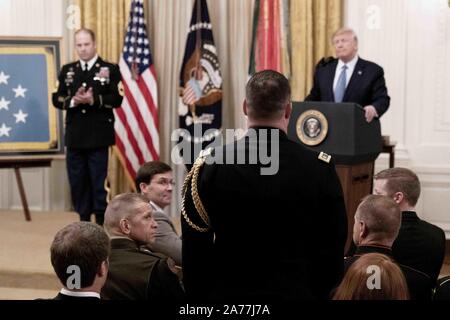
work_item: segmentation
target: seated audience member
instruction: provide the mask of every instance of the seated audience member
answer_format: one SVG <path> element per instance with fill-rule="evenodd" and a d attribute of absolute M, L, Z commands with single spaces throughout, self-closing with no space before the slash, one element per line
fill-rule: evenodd
<path fill-rule="evenodd" d="M 104 225 L 111 239 L 111 253 L 109 261 L 109 274 L 102 292 L 102 297 L 106 299 L 166 301 L 180 301 L 184 295 L 177 275 L 170 269 L 166 258 L 141 248 L 141 246 L 154 241 L 157 224 L 152 217 L 152 209 L 145 196 L 135 193 L 120 194 L 113 198 L 106 209 Z"/>
<path fill-rule="evenodd" d="M 100 292 L 106 280 L 108 271 L 108 258 L 110 251 L 110 243 L 107 235 L 103 228 L 93 223 L 87 222 L 74 222 L 61 229 L 55 236 L 50 248 L 51 254 L 51 263 L 63 287 L 59 293 L 54 299 L 61 300 L 100 299 Z"/>
<path fill-rule="evenodd" d="M 433 300 L 439 301 L 443 300 L 448 301 L 450 300 L 450 276 L 444 276 L 438 280 L 433 294 Z"/>
<path fill-rule="evenodd" d="M 368 195 L 362 201 L 358 207 L 354 217 L 353 240 L 357 247 L 354 255 L 346 258 L 344 264 L 346 273 L 350 266 L 355 262 L 363 255 L 369 253 L 379 253 L 384 254 L 392 258 L 392 245 L 398 234 L 400 228 L 401 218 L 401 212 L 394 200 L 386 196 L 376 195 Z M 431 292 L 432 284 L 429 276 L 422 272 L 400 263 L 399 265 L 403 272 L 407 282 L 411 300 L 429 300 L 431 297 Z"/>
<path fill-rule="evenodd" d="M 137 191 L 143 194 L 150 203 L 153 209 L 153 217 L 159 226 L 156 230 L 155 241 L 147 246 L 154 252 L 161 253 L 173 259 L 176 265 L 181 266 L 182 262 L 181 256 L 182 242 L 176 231 L 173 223 L 164 211 L 164 208 L 171 204 L 173 185 L 173 175 L 171 167 L 165 163 L 158 161 L 153 161 L 143 164 L 138 170 L 135 181 Z"/>
<path fill-rule="evenodd" d="M 377 253 L 368 253 L 361 256 L 357 261 L 352 264 L 346 273 L 341 283 L 338 287 L 333 297 L 333 300 L 409 300 L 409 295 L 406 280 L 399 266 L 391 259 L 385 255 Z"/>
<path fill-rule="evenodd" d="M 421 219 L 417 215 L 415 211 L 415 207 L 420 195 L 420 183 L 416 174 L 410 170 L 405 168 L 391 168 L 382 171 L 375 175 L 374 179 L 374 194 L 385 195 L 393 199 L 399 206 L 402 213 L 401 227 L 398 235 L 392 246 L 393 256 L 397 262 L 411 267 L 426 273 L 431 279 L 434 285 L 436 283 L 444 260 L 446 239 L 444 231 L 440 228 Z"/>

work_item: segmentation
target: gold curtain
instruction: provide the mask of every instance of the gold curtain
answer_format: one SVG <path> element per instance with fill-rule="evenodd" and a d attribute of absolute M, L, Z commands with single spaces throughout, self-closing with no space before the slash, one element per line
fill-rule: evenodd
<path fill-rule="evenodd" d="M 92 29 L 96 35 L 96 44 L 99 55 L 104 59 L 114 63 L 118 63 L 123 46 L 123 41 L 125 36 L 128 17 L 131 4 L 131 0 L 75 0 L 74 4 L 79 5 L 81 16 L 81 27 Z M 120 162 L 115 152 L 111 152 L 109 161 L 108 178 L 110 185 L 110 196 L 131 190 L 133 186 L 127 178 Z"/>
<path fill-rule="evenodd" d="M 161 160 L 171 164 L 170 137 L 172 130 L 178 127 L 178 119 L 176 110 L 179 69 L 182 59 L 192 7 L 193 0 L 154 0 L 144 3 L 147 7 L 148 27 L 157 74 L 158 85 L 161 149 Z M 243 128 L 247 125 L 241 111 L 247 74 L 253 10 L 253 0 L 207 0 L 214 30 L 215 42 L 218 48 L 224 81 L 224 106 L 223 113 L 224 127 Z M 314 66 L 321 57 L 333 54 L 330 41 L 331 34 L 341 26 L 342 18 L 342 0 L 290 0 L 291 56 L 291 83 L 293 90 L 293 100 L 300 102 L 311 88 Z M 112 62 L 118 62 L 122 48 L 131 0 L 71 0 L 80 7 L 81 17 L 81 26 L 93 29 L 97 35 L 97 43 L 99 55 Z M 130 187 L 118 158 L 113 154 L 110 163 L 109 177 L 112 195 L 129 190 Z M 172 216 L 179 213 L 180 190 L 176 190 L 171 211 Z M 183 184 L 184 166 L 174 166 L 177 182 Z M 234 57 L 241 57 L 238 61 Z"/>
<path fill-rule="evenodd" d="M 342 18 L 343 7 L 342 0 L 294 0 L 290 1 L 291 41 L 292 77 L 291 76 L 292 98 L 295 101 L 303 101 L 304 97 L 308 94 L 312 86 L 314 68 L 316 64 L 322 57 L 333 55 L 334 53 L 331 43 L 331 37 L 334 32 L 342 26 Z"/>

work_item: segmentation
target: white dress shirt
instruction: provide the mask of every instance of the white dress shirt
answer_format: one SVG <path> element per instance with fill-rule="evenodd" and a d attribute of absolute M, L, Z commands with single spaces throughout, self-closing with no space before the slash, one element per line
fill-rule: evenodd
<path fill-rule="evenodd" d="M 76 292 L 68 290 L 64 288 L 62 288 L 60 292 L 62 294 L 67 296 L 80 297 L 94 297 L 100 299 L 100 294 L 96 292 L 84 292 L 78 291 Z"/>
<path fill-rule="evenodd" d="M 346 87 L 347 87 L 352 75 L 359 57 L 356 54 L 355 57 L 347 63 L 345 63 L 341 60 L 339 60 L 336 68 L 333 85 L 333 91 L 335 91 L 338 80 L 343 66 L 345 65 L 347 66 L 346 75 Z"/>

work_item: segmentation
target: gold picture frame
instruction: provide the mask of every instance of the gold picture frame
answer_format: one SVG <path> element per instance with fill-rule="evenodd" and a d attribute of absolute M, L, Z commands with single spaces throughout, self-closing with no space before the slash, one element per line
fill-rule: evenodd
<path fill-rule="evenodd" d="M 61 64 L 61 38 L 0 37 L 0 156 L 6 155 L 8 156 L 22 154 L 41 154 L 64 153 L 62 122 L 62 114 L 52 106 L 52 94 L 56 86 Z"/>

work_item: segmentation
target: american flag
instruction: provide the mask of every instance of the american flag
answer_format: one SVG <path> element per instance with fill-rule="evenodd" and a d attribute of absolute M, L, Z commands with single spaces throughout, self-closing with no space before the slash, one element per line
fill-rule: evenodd
<path fill-rule="evenodd" d="M 116 149 L 129 177 L 134 180 L 137 170 L 145 162 L 159 159 L 159 146 L 157 92 L 156 75 L 151 56 L 144 15 L 143 0 L 133 0 L 131 4 L 130 16 L 122 56 L 119 63 L 124 91 L 124 97 L 121 108 L 114 109 L 116 120 L 115 124 L 116 138 Z"/>

